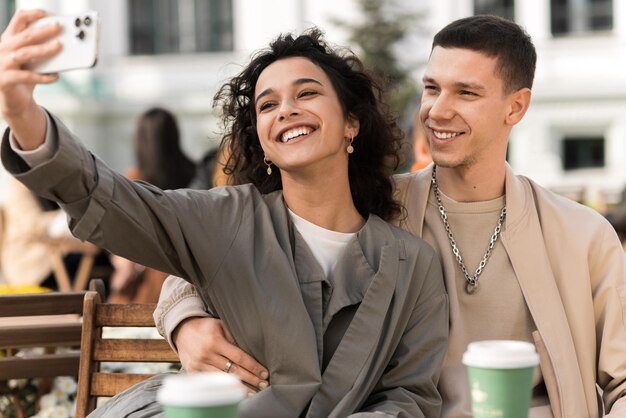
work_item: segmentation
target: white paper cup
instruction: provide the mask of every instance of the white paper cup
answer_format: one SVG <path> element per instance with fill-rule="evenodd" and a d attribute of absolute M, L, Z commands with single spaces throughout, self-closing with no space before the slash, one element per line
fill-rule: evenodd
<path fill-rule="evenodd" d="M 532 390 L 532 380 L 534 367 L 540 362 L 533 344 L 521 341 L 501 340 L 493 340 L 470 343 L 463 357 L 463 363 L 468 366 L 468 374 L 472 404 L 472 413 L 475 418 L 527 418 L 530 405 Z"/>
<path fill-rule="evenodd" d="M 167 418 L 238 418 L 237 410 L 239 402 L 244 398 L 246 392 L 240 381 L 236 376 L 220 372 L 204 372 L 189 374 L 179 374 L 166 377 L 157 395 L 157 400 L 162 404 Z"/>

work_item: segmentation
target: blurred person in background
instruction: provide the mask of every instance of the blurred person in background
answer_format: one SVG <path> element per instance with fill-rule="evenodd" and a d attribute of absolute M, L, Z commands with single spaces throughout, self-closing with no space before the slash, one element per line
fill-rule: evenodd
<path fill-rule="evenodd" d="M 205 190 L 218 186 L 227 185 L 229 184 L 229 177 L 224 171 L 228 157 L 227 150 L 220 150 L 219 147 L 215 147 L 206 152 L 198 163 L 196 174 L 189 187 L 194 189 Z"/>
<path fill-rule="evenodd" d="M 126 176 L 132 180 L 144 181 L 165 190 L 184 188 L 188 187 L 196 174 L 196 165 L 183 151 L 180 144 L 180 133 L 176 117 L 169 111 L 162 108 L 156 107 L 146 111 L 138 118 L 133 145 L 136 165 L 127 171 Z M 112 262 L 115 268 L 111 281 L 111 293 L 109 297 L 109 303 L 155 303 L 158 299 L 161 287 L 168 274 L 141 265 L 116 255 L 112 255 Z"/>
<path fill-rule="evenodd" d="M 55 202 L 37 196 L 18 181 L 11 177 L 6 182 L 6 197 L 3 203 L 4 228 L 2 238 L 0 264 L 2 274 L 8 285 L 16 288 L 36 286 L 59 291 L 59 284 L 53 269 L 52 240 L 75 241 L 76 247 L 81 247 L 81 242 L 72 236 L 67 225 L 67 216 Z M 75 277 L 82 254 L 71 252 L 63 255 L 63 262 L 71 281 Z M 93 268 L 101 268 L 105 273 L 102 277 L 107 285 L 111 267 L 108 254 L 102 251 L 95 258 Z"/>
<path fill-rule="evenodd" d="M 207 151 L 200 160 L 197 165 L 196 173 L 189 186 L 190 188 L 202 190 L 206 190 L 214 187 L 214 179 L 219 169 L 217 161 L 218 159 L 218 148 L 216 147 Z"/>

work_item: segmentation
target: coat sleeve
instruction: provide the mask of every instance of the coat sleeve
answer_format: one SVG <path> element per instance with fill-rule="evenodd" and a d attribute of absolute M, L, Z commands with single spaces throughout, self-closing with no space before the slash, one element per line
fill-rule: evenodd
<path fill-rule="evenodd" d="M 440 372 L 447 346 L 449 326 L 449 312 L 448 299 L 438 258 L 433 253 L 424 283 L 403 335 L 384 373 L 358 413 L 352 414 L 350 418 L 382 417 L 398 417 L 415 418 L 419 417 L 436 418 L 440 416 L 442 401 L 437 388 Z"/>
<path fill-rule="evenodd" d="M 52 272 L 52 260 L 49 246 L 42 240 L 49 235 L 48 228 L 59 214 L 61 210 L 43 211 L 33 193 L 16 180 L 10 178 L 5 188 L 6 198 L 3 211 L 5 226 L 2 244 L 0 246 L 2 250 L 0 265 L 7 282 L 13 285 L 38 285 Z"/>
<path fill-rule="evenodd" d="M 162 190 L 146 183 L 130 180 L 112 170 L 85 148 L 60 121 L 52 117 L 51 129 L 57 148 L 51 159 L 31 168 L 10 148 L 8 129 L 2 141 L 2 161 L 7 170 L 34 192 L 48 199 L 58 202 L 70 217 L 70 229 L 76 237 L 91 242 L 116 254 L 146 266 L 183 277 L 196 285 L 206 285 L 212 281 L 238 233 L 245 206 L 251 210 L 250 189 L 227 187 L 205 191 L 183 190 Z"/>
<path fill-rule="evenodd" d="M 607 222 L 604 226 L 595 246 L 591 249 L 590 272 L 593 286 L 598 354 L 598 361 L 597 382 L 602 390 L 602 395 L 608 417 L 619 418 L 626 418 L 626 350 L 626 257 L 622 247 L 614 232 Z"/>
<path fill-rule="evenodd" d="M 204 303 L 194 286 L 183 279 L 175 276 L 169 276 L 164 283 L 161 289 L 158 303 L 153 315 L 156 326 L 159 332 L 168 342 L 173 349 L 178 352 L 172 340 L 172 335 L 177 326 L 186 319 L 194 317 L 204 317 L 215 318 L 219 315 L 208 312 L 208 308 Z"/>

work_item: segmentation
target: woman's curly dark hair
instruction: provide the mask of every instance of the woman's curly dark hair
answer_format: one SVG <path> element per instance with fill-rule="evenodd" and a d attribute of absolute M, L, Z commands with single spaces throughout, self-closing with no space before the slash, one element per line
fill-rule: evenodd
<path fill-rule="evenodd" d="M 401 207 L 393 198 L 392 174 L 400 164 L 400 148 L 403 135 L 388 107 L 383 100 L 384 93 L 379 82 L 353 53 L 347 50 L 341 54 L 327 45 L 320 30 L 313 28 L 294 38 L 292 34 L 283 34 L 271 43 L 268 48 L 257 52 L 241 73 L 222 86 L 214 98 L 214 106 L 221 108 L 225 132 L 220 147 L 227 147 L 228 160 L 223 171 L 231 177 L 231 184 L 253 183 L 263 194 L 282 189 L 280 171 L 275 169 L 269 177 L 263 160 L 264 156 L 256 130 L 256 114 L 254 104 L 254 92 L 257 81 L 263 70 L 276 61 L 291 57 L 303 57 L 318 65 L 329 77 L 336 91 L 344 116 L 353 115 L 360 123 L 359 133 L 354 142 L 354 151 L 349 157 L 349 181 L 353 200 L 358 211 L 366 218 L 372 213 L 388 221 L 401 213 Z"/>

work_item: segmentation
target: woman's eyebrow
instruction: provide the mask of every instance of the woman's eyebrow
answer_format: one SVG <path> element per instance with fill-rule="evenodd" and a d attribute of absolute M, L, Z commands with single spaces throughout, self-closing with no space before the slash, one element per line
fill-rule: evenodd
<path fill-rule="evenodd" d="M 300 85 L 309 83 L 313 83 L 323 86 L 322 83 L 317 80 L 310 78 L 301 78 L 296 80 L 292 83 L 295 85 Z"/>
<path fill-rule="evenodd" d="M 314 83 L 323 86 L 323 84 L 317 80 L 310 78 L 301 78 L 294 80 L 293 85 L 300 85 L 310 83 Z M 272 93 L 274 91 L 272 88 L 268 88 L 263 91 L 256 97 L 255 102 L 255 106 L 261 98 L 267 95 Z"/>

